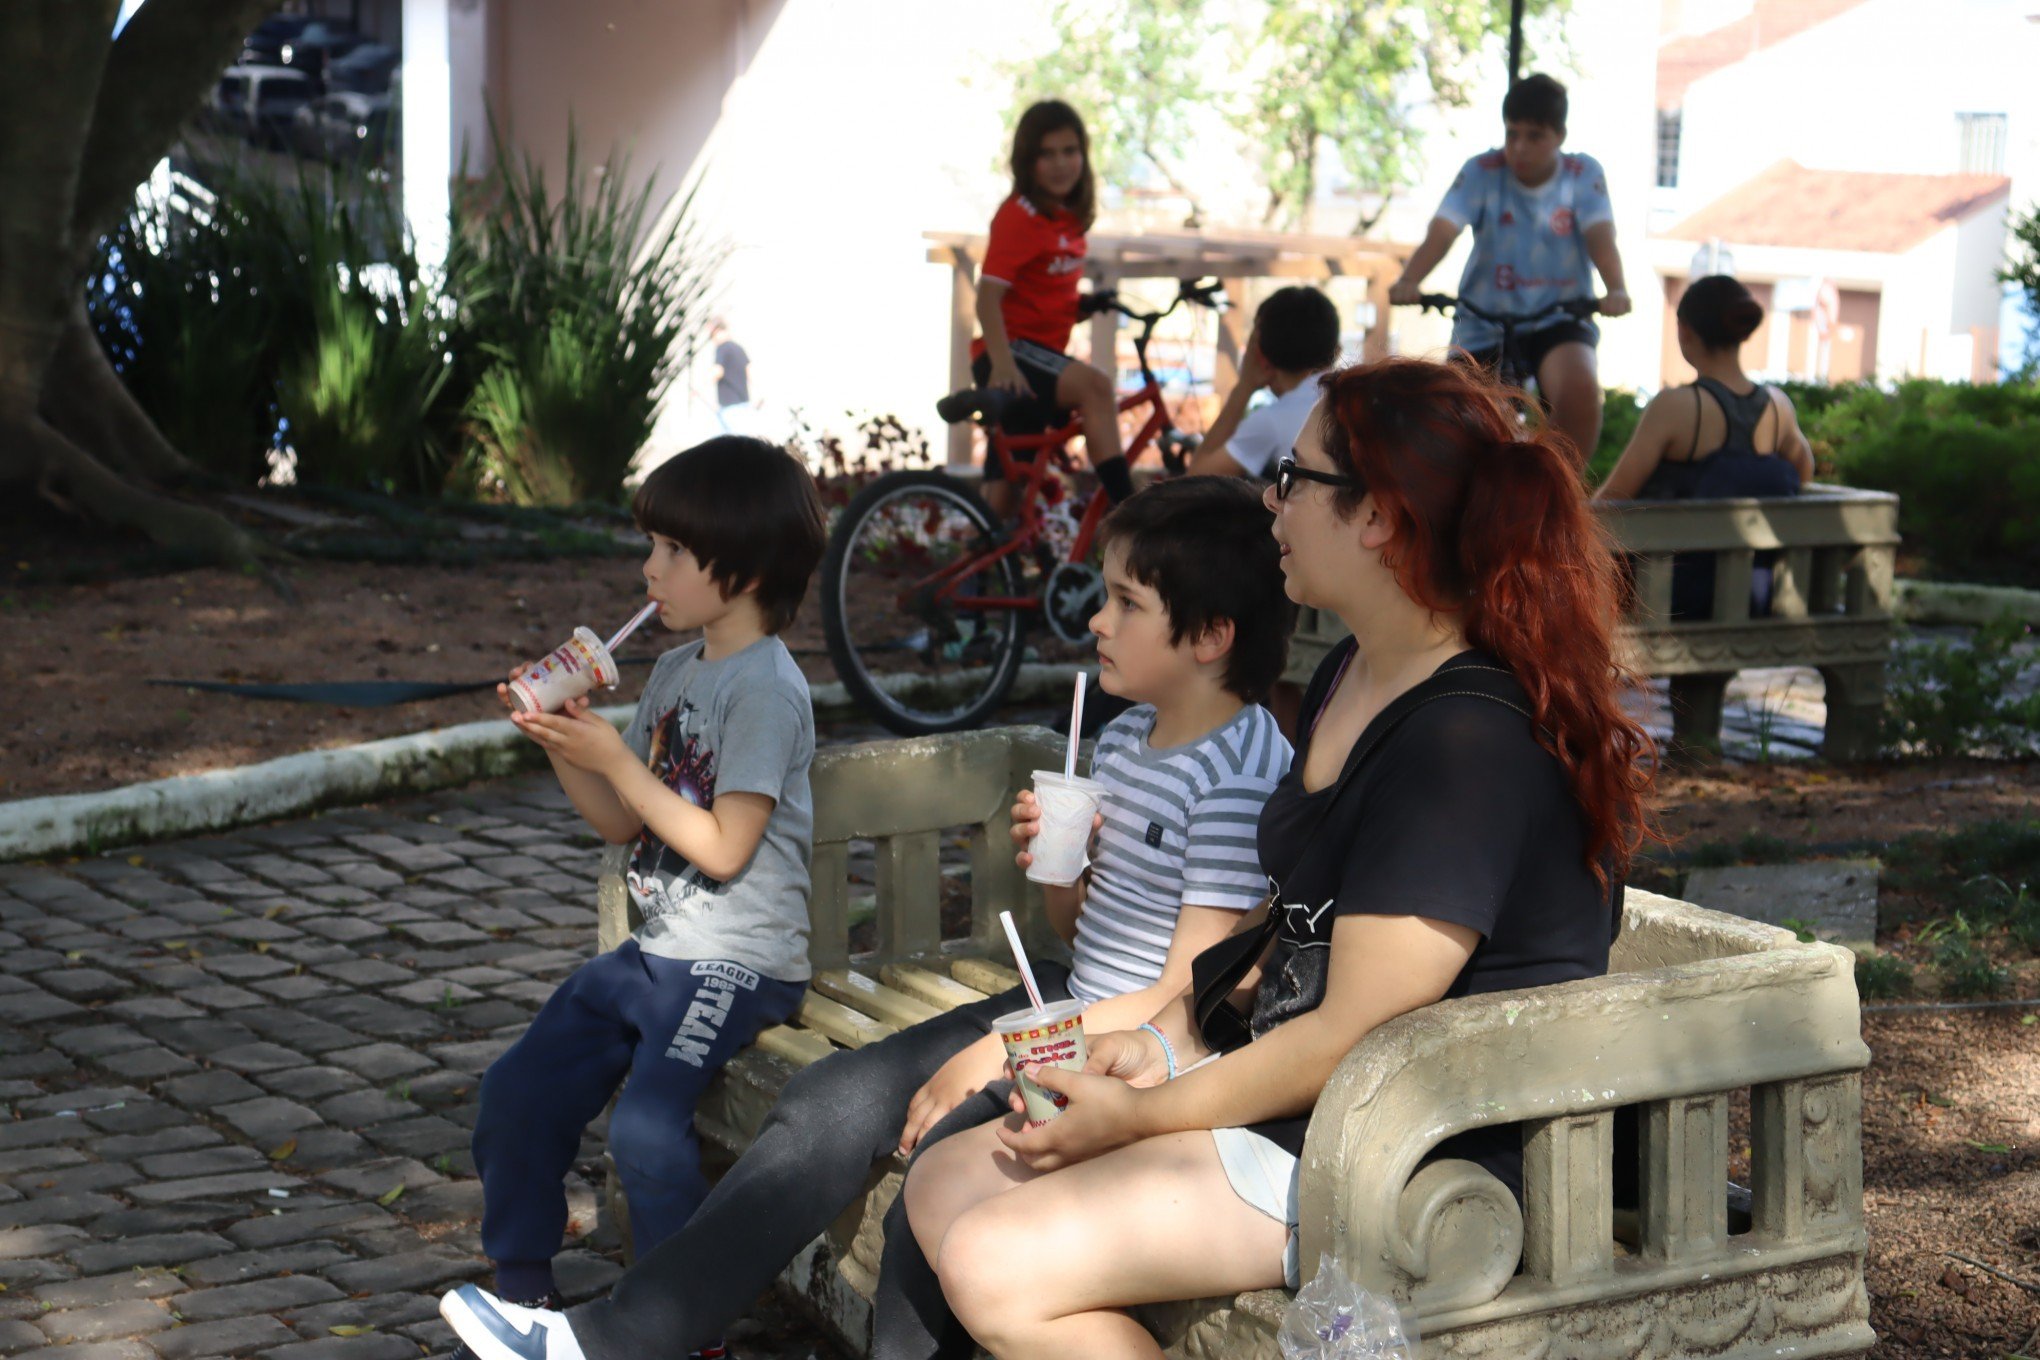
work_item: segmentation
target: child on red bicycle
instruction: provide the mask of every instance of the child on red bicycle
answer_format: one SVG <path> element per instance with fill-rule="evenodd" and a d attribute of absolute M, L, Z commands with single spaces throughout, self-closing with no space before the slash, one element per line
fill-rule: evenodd
<path fill-rule="evenodd" d="M 1460 284 L 1460 297 L 1489 312 L 1531 318 L 1515 335 L 1524 370 L 1533 374 L 1554 423 L 1586 457 L 1598 442 L 1602 397 L 1596 369 L 1597 326 L 1555 308 L 1560 302 L 1593 297 L 1593 272 L 1598 272 L 1606 290 L 1598 310 L 1613 317 L 1630 311 L 1604 172 L 1595 159 L 1583 154 L 1562 154 L 1569 103 L 1565 86 L 1550 76 L 1535 73 L 1514 84 L 1504 101 L 1505 146 L 1466 161 L 1419 245 L 1390 291 L 1392 304 L 1417 303 L 1422 284 L 1466 226 L 1474 229 L 1474 246 Z M 1501 332 L 1496 325 L 1462 310 L 1455 314 L 1452 344 L 1491 369 L 1500 358 Z"/>
<path fill-rule="evenodd" d="M 1079 312 L 1079 283 L 1087 252 L 1086 233 L 1095 218 L 1096 184 L 1089 161 L 1087 132 L 1079 115 L 1066 103 L 1051 99 L 1031 105 L 1018 121 L 1011 156 L 1012 190 L 993 218 L 979 284 L 976 310 L 982 337 L 973 344 L 973 377 L 978 386 L 1031 396 L 1052 414 L 1074 408 L 1081 416 L 1089 461 L 1113 504 L 1132 494 L 1131 478 L 1121 445 L 1114 377 L 1098 368 L 1071 358 L 1064 352 Z M 1011 512 L 1012 491 L 1001 481 L 986 486 L 987 500 L 1002 517 Z"/>

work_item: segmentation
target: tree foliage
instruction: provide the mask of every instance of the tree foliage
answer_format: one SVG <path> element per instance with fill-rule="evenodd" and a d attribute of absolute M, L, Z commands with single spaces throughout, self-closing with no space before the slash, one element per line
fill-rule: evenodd
<path fill-rule="evenodd" d="M 1052 94 L 1071 100 L 1091 123 L 1097 169 L 1108 182 L 1137 184 L 1152 177 L 1190 202 L 1193 218 L 1245 169 L 1261 192 L 1264 225 L 1293 228 L 1304 221 L 1330 153 L 1361 204 L 1351 229 L 1357 234 L 1371 227 L 1395 192 L 1413 182 L 1421 167 L 1423 110 L 1467 106 L 1483 62 L 1501 68 L 1509 6 L 1488 0 L 1060 0 L 1052 15 L 1061 45 L 1039 60 L 1011 65 L 1017 107 Z M 1529 0 L 1532 17 L 1561 12 L 1570 0 Z"/>
<path fill-rule="evenodd" d="M 2023 213 L 2013 213 L 2007 224 L 2009 243 L 2006 263 L 1997 275 L 1999 281 L 2012 285 L 2022 296 L 2022 304 L 2029 328 L 2026 335 L 2025 378 L 2040 376 L 2040 204 L 2036 204 Z"/>

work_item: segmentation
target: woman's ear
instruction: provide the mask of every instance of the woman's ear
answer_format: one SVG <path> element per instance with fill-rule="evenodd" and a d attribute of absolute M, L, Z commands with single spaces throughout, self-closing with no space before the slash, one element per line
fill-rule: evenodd
<path fill-rule="evenodd" d="M 1362 502 L 1355 513 L 1359 523 L 1361 545 L 1370 551 L 1381 552 L 1395 537 L 1394 525 L 1382 511 L 1374 497 L 1370 494 Z"/>

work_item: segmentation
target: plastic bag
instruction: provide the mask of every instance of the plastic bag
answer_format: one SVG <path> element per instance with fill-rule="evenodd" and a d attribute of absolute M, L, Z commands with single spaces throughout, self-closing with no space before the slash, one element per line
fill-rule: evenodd
<path fill-rule="evenodd" d="M 1393 1301 L 1371 1293 L 1354 1284 L 1331 1256 L 1325 1255 L 1314 1278 L 1299 1291 L 1283 1317 L 1278 1339 L 1284 1360 L 1417 1360 L 1416 1327 Z"/>

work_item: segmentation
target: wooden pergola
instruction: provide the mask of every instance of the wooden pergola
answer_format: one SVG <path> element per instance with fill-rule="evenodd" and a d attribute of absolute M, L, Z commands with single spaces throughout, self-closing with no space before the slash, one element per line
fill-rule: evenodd
<path fill-rule="evenodd" d="M 1413 248 L 1352 237 L 1230 230 L 1222 232 L 1154 231 L 1131 235 L 1091 234 L 1085 272 L 1095 289 L 1138 278 L 1216 278 L 1222 280 L 1231 305 L 1221 314 L 1215 385 L 1223 394 L 1236 380 L 1238 360 L 1252 322 L 1245 306 L 1247 280 L 1259 278 L 1310 281 L 1345 277 L 1365 279 L 1373 316 L 1363 338 L 1363 356 L 1369 360 L 1387 356 L 1389 289 Z M 971 385 L 970 347 L 976 328 L 977 274 L 987 242 L 983 235 L 929 231 L 929 260 L 952 269 L 951 331 L 949 357 L 950 391 Z M 1090 320 L 1091 354 L 1113 354 L 1120 317 L 1108 311 Z M 971 462 L 973 433 L 967 424 L 949 429 L 947 458 L 952 466 Z"/>

